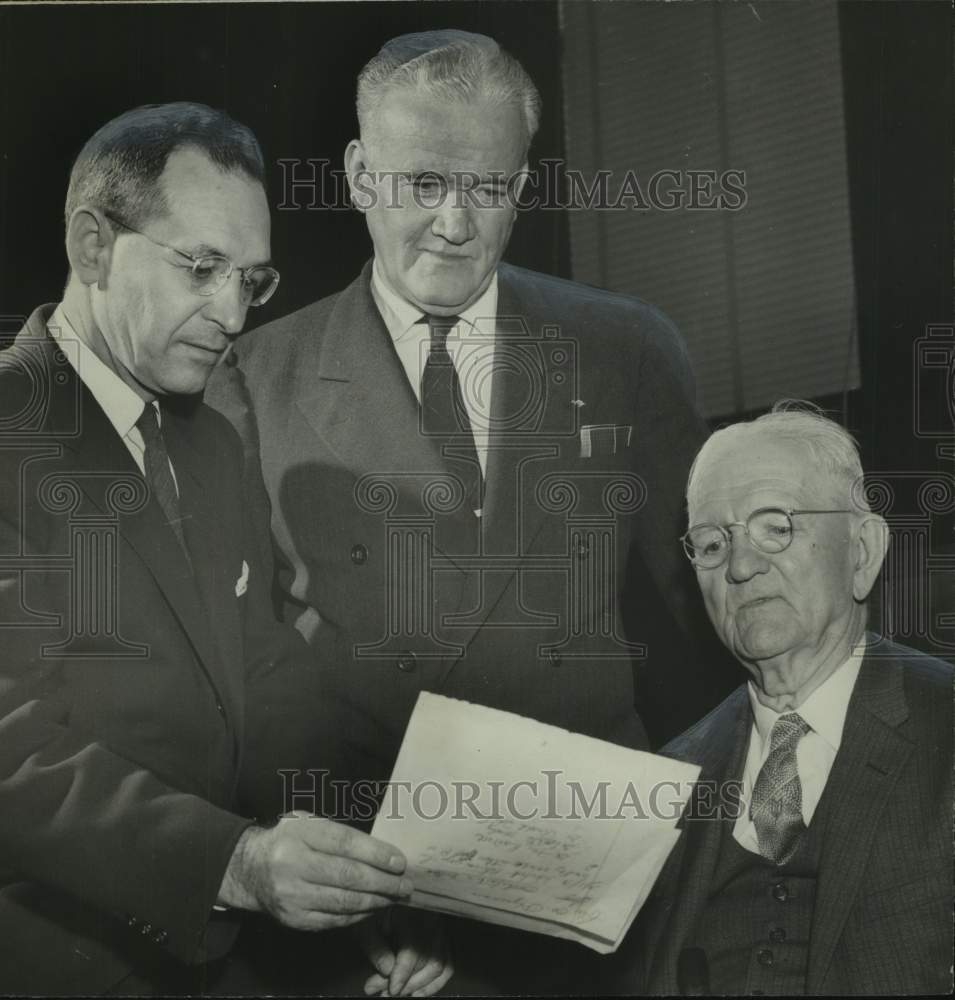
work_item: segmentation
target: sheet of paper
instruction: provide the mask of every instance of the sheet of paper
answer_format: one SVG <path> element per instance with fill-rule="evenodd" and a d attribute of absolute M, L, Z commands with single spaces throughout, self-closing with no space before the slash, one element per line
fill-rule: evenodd
<path fill-rule="evenodd" d="M 614 951 L 646 898 L 679 834 L 675 828 L 699 768 L 580 735 L 509 713 L 428 693 L 420 694 L 372 833 L 398 846 L 406 855 L 416 890 L 410 904 L 577 940 L 601 952 Z"/>

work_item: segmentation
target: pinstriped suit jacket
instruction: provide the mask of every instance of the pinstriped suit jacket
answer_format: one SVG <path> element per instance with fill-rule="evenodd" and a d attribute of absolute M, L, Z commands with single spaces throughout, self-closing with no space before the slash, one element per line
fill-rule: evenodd
<path fill-rule="evenodd" d="M 814 994 L 900 994 L 949 992 L 952 987 L 952 668 L 941 661 L 908 648 L 869 636 L 870 645 L 850 701 L 842 742 L 828 780 L 835 797 L 823 846 L 808 959 L 807 992 Z M 726 823 L 688 822 L 633 935 L 642 972 L 635 976 L 648 994 L 678 993 L 677 961 L 706 905 Z M 665 747 L 662 753 L 702 765 L 700 780 L 727 781 L 741 777 L 752 719 L 744 686 L 695 726 Z"/>

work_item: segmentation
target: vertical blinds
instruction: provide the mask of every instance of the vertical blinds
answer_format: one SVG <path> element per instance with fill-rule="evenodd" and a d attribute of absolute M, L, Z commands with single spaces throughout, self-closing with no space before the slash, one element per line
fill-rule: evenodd
<path fill-rule="evenodd" d="M 859 386 L 837 4 L 780 4 L 562 3 L 567 167 L 589 185 L 599 169 L 609 170 L 609 204 L 630 173 L 650 207 L 584 208 L 569 211 L 573 274 L 578 280 L 638 296 L 659 306 L 676 321 L 687 341 L 696 372 L 701 404 L 707 416 L 722 416 L 765 407 L 783 396 L 809 398 L 841 392 Z M 736 211 L 691 207 L 689 171 L 715 171 L 718 179 L 694 201 L 711 203 L 733 180 L 718 181 L 727 171 L 745 171 L 746 203 Z M 681 188 L 684 206 L 669 211 L 658 206 Z M 663 170 L 681 172 L 664 178 L 654 205 L 653 176 Z"/>

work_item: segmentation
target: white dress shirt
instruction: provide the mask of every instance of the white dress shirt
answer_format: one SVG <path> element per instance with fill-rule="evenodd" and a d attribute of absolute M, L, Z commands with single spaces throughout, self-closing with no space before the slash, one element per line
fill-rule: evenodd
<path fill-rule="evenodd" d="M 743 848 L 760 854 L 755 826 L 749 816 L 749 807 L 755 781 L 770 752 L 770 735 L 777 718 L 792 711 L 797 712 L 812 729 L 800 739 L 796 752 L 797 769 L 802 789 L 802 812 L 804 823 L 808 826 L 820 800 L 841 741 L 849 701 L 857 679 L 865 649 L 864 639 L 854 649 L 847 660 L 796 709 L 778 713 L 759 702 L 753 681 L 748 683 L 748 693 L 754 718 L 742 780 L 741 799 L 742 810 L 734 826 L 733 836 Z"/>
<path fill-rule="evenodd" d="M 144 440 L 136 424 L 143 412 L 145 404 L 143 399 L 100 359 L 79 336 L 65 314 L 62 305 L 58 305 L 47 324 L 48 330 L 81 380 L 103 411 L 135 461 L 141 473 L 145 476 Z M 160 424 L 162 419 L 158 401 L 153 401 Z M 174 484 L 178 490 L 175 473 L 170 461 Z"/>
<path fill-rule="evenodd" d="M 469 417 L 482 475 L 486 475 L 491 411 L 492 379 L 498 295 L 498 282 L 496 272 L 489 286 L 476 302 L 459 314 L 461 321 L 448 333 L 447 348 L 459 379 L 463 402 Z M 389 287 L 382 276 L 376 259 L 374 263 L 371 284 L 372 294 L 415 395 L 420 404 L 423 373 L 430 351 L 430 332 L 422 311 L 402 298 Z"/>

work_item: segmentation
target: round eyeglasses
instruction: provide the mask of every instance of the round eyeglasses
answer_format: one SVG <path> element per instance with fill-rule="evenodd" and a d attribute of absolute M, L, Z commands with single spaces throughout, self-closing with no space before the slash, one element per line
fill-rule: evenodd
<path fill-rule="evenodd" d="M 190 272 L 192 291 L 200 296 L 209 297 L 214 295 L 224 287 L 235 270 L 240 276 L 240 299 L 243 305 L 254 307 L 262 305 L 271 298 L 279 284 L 280 276 L 278 270 L 266 265 L 257 265 L 247 268 L 236 267 L 230 259 L 218 254 L 207 254 L 196 256 L 157 240 L 147 234 L 108 214 L 104 213 L 112 223 L 130 232 L 143 237 L 155 245 L 172 251 L 190 262 L 191 266 L 185 269 Z"/>
<path fill-rule="evenodd" d="M 704 569 L 713 569 L 723 564 L 727 558 L 733 539 L 728 529 L 735 526 L 743 528 L 752 545 L 760 551 L 769 554 L 779 553 L 788 548 L 792 541 L 794 531 L 792 516 L 818 514 L 851 513 L 850 509 L 799 509 L 761 508 L 752 512 L 745 522 L 730 522 L 722 526 L 706 523 L 693 526 L 681 538 L 686 555 L 694 566 Z"/>

